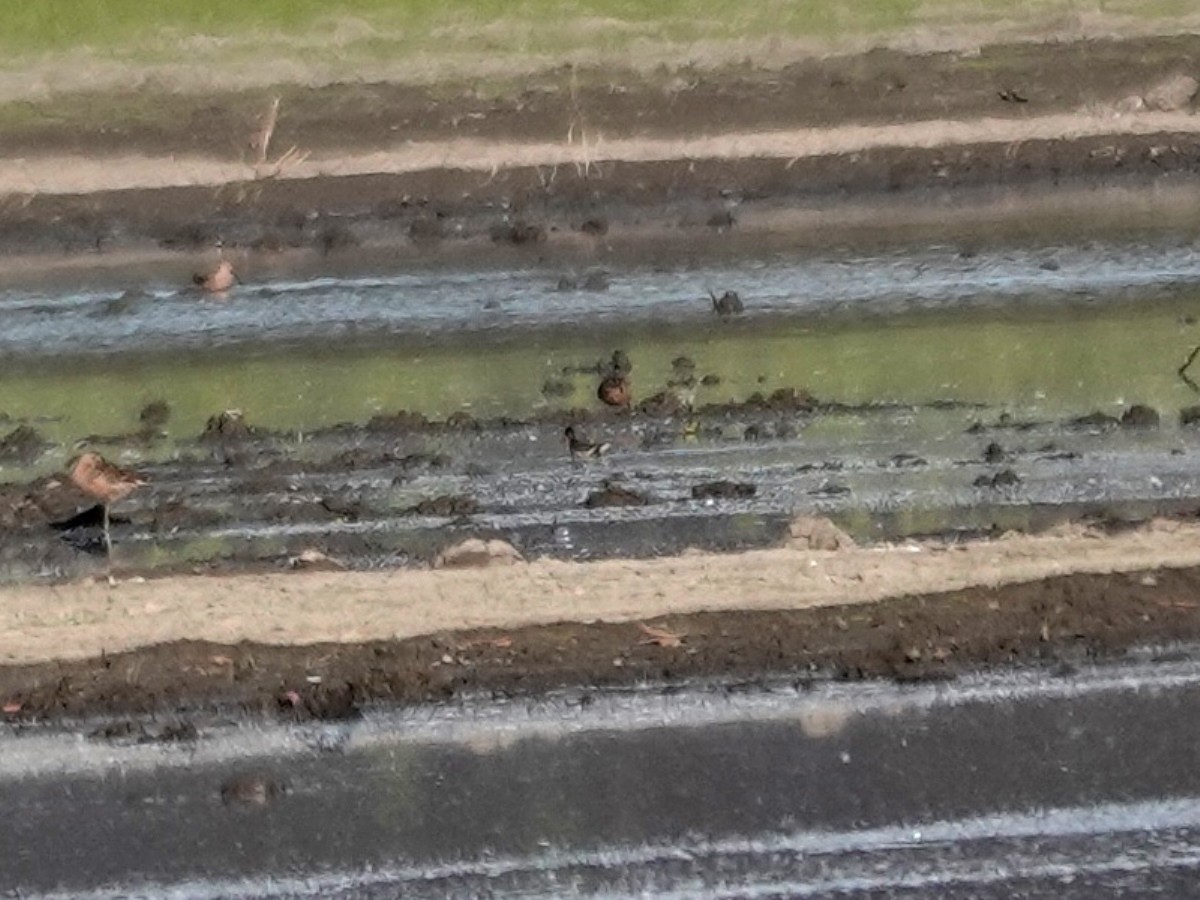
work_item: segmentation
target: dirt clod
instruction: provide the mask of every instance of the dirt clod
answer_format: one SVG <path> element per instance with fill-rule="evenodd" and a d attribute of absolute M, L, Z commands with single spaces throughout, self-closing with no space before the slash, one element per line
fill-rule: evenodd
<path fill-rule="evenodd" d="M 1131 428 L 1157 428 L 1160 423 L 1159 413 L 1151 407 L 1140 404 L 1135 404 L 1127 409 L 1121 416 L 1120 423 L 1122 427 Z"/>
<path fill-rule="evenodd" d="M 742 483 L 725 480 L 719 480 L 695 485 L 691 489 L 693 499 L 699 500 L 714 499 L 743 499 L 755 496 L 758 488 L 752 483 Z"/>
<path fill-rule="evenodd" d="M 479 504 L 474 498 L 468 495 L 442 495 L 436 497 L 425 499 L 410 508 L 409 512 L 419 515 L 443 517 L 470 516 L 479 510 Z"/>
<path fill-rule="evenodd" d="M 1177 73 L 1162 80 L 1147 91 L 1144 96 L 1145 105 L 1151 109 L 1168 112 L 1182 109 L 1190 104 L 1200 90 L 1200 81 L 1191 75 L 1184 73 Z"/>
<path fill-rule="evenodd" d="M 651 503 L 651 497 L 610 481 L 605 483 L 603 488 L 589 493 L 584 503 L 585 508 L 625 507 L 630 506 L 644 506 Z"/>
<path fill-rule="evenodd" d="M 436 558 L 433 564 L 433 568 L 472 568 L 496 566 L 506 566 L 524 562 L 524 558 L 515 547 L 505 541 L 497 539 L 486 540 L 471 538 L 444 549 Z"/>
<path fill-rule="evenodd" d="M 144 429 L 157 431 L 163 428 L 169 420 L 171 412 L 169 404 L 165 400 L 157 399 L 145 404 L 139 414 L 139 422 Z"/>
<path fill-rule="evenodd" d="M 1010 468 L 1006 468 L 992 475 L 980 475 L 972 483 L 974 487 L 991 488 L 1001 488 L 1014 486 L 1022 482 L 1018 474 Z"/>
<path fill-rule="evenodd" d="M 0 462 L 5 462 L 26 465 L 35 461 L 50 444 L 31 426 L 21 424 L 0 439 Z"/>
<path fill-rule="evenodd" d="M 788 545 L 797 549 L 827 551 L 850 549 L 856 546 L 853 539 L 827 518 L 821 517 L 799 516 L 790 523 Z"/>
<path fill-rule="evenodd" d="M 542 243 L 546 240 L 546 233 L 544 227 L 540 225 L 526 222 L 521 219 L 514 222 L 497 224 L 490 229 L 490 236 L 492 241 L 498 243 L 508 243 L 519 246 Z"/>
<path fill-rule="evenodd" d="M 1100 411 L 1096 411 L 1073 419 L 1067 424 L 1071 427 L 1093 430 L 1102 430 L 1120 426 L 1120 420 L 1115 417 Z"/>
<path fill-rule="evenodd" d="M 243 773 L 231 777 L 222 784 L 219 792 L 222 802 L 228 805 L 237 805 L 257 807 L 265 806 L 283 793 L 284 789 L 281 782 L 269 775 L 261 773 Z"/>
<path fill-rule="evenodd" d="M 219 442 L 230 441 L 248 438 L 252 436 L 253 430 L 247 423 L 241 410 L 230 409 L 212 416 L 207 420 L 200 439 L 209 442 Z"/>

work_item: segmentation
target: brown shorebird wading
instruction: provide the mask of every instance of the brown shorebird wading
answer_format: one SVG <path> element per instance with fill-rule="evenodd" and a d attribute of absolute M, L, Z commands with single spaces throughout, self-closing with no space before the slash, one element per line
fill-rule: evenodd
<path fill-rule="evenodd" d="M 632 393 L 629 377 L 632 365 L 627 355 L 621 350 L 616 350 L 612 355 L 611 362 L 604 368 L 603 377 L 597 389 L 597 396 L 605 405 L 629 408 L 632 403 Z"/>
<path fill-rule="evenodd" d="M 231 262 L 225 259 L 221 259 L 215 268 L 206 273 L 197 273 L 193 275 L 193 282 L 202 290 L 209 293 L 223 293 L 231 289 L 237 281 L 237 277 Z"/>
<path fill-rule="evenodd" d="M 137 474 L 122 469 L 108 462 L 96 452 L 85 452 L 70 463 L 70 479 L 82 492 L 103 505 L 103 524 L 105 544 L 111 579 L 112 547 L 110 534 L 109 505 L 127 497 L 138 487 L 147 484 L 147 480 Z"/>
<path fill-rule="evenodd" d="M 632 390 L 627 376 L 619 373 L 611 373 L 603 378 L 597 390 L 597 396 L 605 405 L 628 408 L 632 405 Z"/>

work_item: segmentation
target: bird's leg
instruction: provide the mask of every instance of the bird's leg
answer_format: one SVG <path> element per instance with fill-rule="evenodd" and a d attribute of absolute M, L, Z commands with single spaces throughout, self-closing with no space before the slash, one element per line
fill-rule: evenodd
<path fill-rule="evenodd" d="M 107 577 L 110 585 L 114 583 L 112 572 L 112 545 L 110 533 L 110 525 L 109 506 L 106 502 L 103 506 L 103 531 L 106 550 L 107 566 Z"/>

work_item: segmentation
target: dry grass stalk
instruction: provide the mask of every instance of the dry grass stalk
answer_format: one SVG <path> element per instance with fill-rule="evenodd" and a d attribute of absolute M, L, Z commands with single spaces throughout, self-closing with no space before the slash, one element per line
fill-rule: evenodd
<path fill-rule="evenodd" d="M 589 141 L 588 126 L 578 95 L 577 72 L 576 67 L 572 64 L 569 86 L 569 93 L 572 109 L 572 113 L 566 137 L 567 145 L 574 145 L 576 130 L 578 130 L 580 151 L 580 159 L 574 163 L 579 178 L 587 179 L 594 168 L 599 178 L 603 174 L 598 164 L 593 162 L 591 156 L 591 146 L 599 146 L 599 140 Z"/>
<path fill-rule="evenodd" d="M 268 161 L 269 148 L 278 120 L 281 99 L 275 96 L 262 119 L 262 127 L 251 137 L 250 146 L 255 153 L 254 171 L 256 179 L 278 178 L 288 167 L 298 165 L 308 158 L 310 152 L 301 150 L 295 144 L 273 162 Z"/>

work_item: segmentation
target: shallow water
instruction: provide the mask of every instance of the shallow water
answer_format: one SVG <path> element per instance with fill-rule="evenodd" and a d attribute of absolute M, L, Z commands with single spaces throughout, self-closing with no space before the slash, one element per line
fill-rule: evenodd
<path fill-rule="evenodd" d="M 772 543 L 797 511 L 832 516 L 863 539 L 1055 522 L 1055 511 L 1139 517 L 1200 498 L 1200 430 L 1180 427 L 1177 411 L 1200 401 L 1200 392 L 1175 371 L 1200 338 L 1200 255 L 1188 242 L 1164 239 L 992 250 L 967 255 L 941 247 L 823 257 L 773 255 L 709 269 L 635 267 L 613 272 L 608 292 L 556 293 L 552 270 L 448 272 L 251 285 L 223 302 L 161 291 L 118 303 L 101 294 L 3 295 L 15 328 L 1 335 L 0 407 L 9 428 L 26 421 L 50 442 L 37 460 L 0 462 L 0 481 L 18 481 L 59 468 L 81 439 L 150 475 L 152 483 L 121 504 L 115 529 L 120 563 L 146 571 L 220 559 L 233 566 L 275 564 L 315 546 L 357 568 L 420 563 L 453 535 L 498 532 L 533 556 L 654 555 L 694 546 L 722 550 Z M 593 465 L 571 465 L 559 424 L 493 426 L 484 430 L 332 429 L 406 409 L 438 421 L 463 410 L 480 419 L 526 419 L 555 409 L 596 408 L 597 368 L 617 347 L 629 353 L 638 399 L 665 389 L 680 356 L 694 361 L 694 413 L 672 418 L 612 415 L 584 425 L 588 436 L 613 443 L 612 457 Z M 0 578 L 76 577 L 94 563 L 77 549 L 95 541 L 48 531 L 0 543 Z M 220 446 L 195 442 L 209 415 L 227 408 L 241 408 L 252 425 L 267 429 L 233 464 Z M 785 388 L 806 389 L 826 404 L 815 412 L 702 409 Z M 1069 419 L 1097 410 L 1118 416 L 1132 403 L 1148 404 L 1163 414 L 1160 427 L 1132 430 L 1072 427 Z M 647 496 L 644 507 L 588 509 L 583 501 L 611 477 Z M 714 318 L 702 291 L 713 282 L 741 289 L 749 311 L 731 322 Z M 469 518 L 413 514 L 416 503 L 446 494 L 469 495 L 478 505 Z M 751 499 L 693 500 L 692 488 L 718 478 L 755 485 Z M 138 437 L 140 409 L 151 400 L 167 401 L 171 419 L 153 441 Z M 1006 466 L 1019 482 L 999 489 L 976 485 Z M 399 461 L 424 454 L 444 460 L 412 472 Z M 993 440 L 1004 447 L 1002 462 L 985 464 L 982 451 Z M 318 342 L 312 333 L 334 320 L 341 324 Z"/>
<path fill-rule="evenodd" d="M 1172 413 L 1200 398 L 1174 371 L 1200 339 L 1200 253 L 1190 247 L 1103 245 L 980 254 L 965 260 L 947 249 L 861 258 L 758 261 L 736 269 L 614 272 L 607 293 L 557 293 L 550 272 L 469 273 L 274 284 L 243 289 L 224 302 L 159 291 L 107 312 L 112 296 L 83 294 L 38 298 L 10 293 L 0 298 L 7 326 L 0 335 L 0 411 L 61 443 L 137 430 L 139 409 L 156 398 L 171 404 L 170 439 L 194 437 L 213 412 L 239 407 L 256 426 L 302 432 L 405 408 L 438 420 L 463 409 L 479 417 L 526 417 L 540 409 L 595 405 L 596 376 L 563 371 L 600 362 L 617 346 L 630 353 L 638 397 L 659 391 L 672 376 L 671 361 L 682 354 L 696 361 L 695 375 L 720 379 L 695 390 L 696 404 L 736 400 L 781 387 L 804 387 L 823 400 L 852 404 L 954 401 L 1004 408 L 1019 418 L 1057 417 L 1143 402 Z M 736 285 L 748 305 L 747 315 L 731 323 L 713 319 L 703 292 Z M 11 480 L 27 473 L 0 466 L 0 479 Z M 45 470 L 67 455 L 60 450 L 41 461 Z M 1056 261 L 1056 272 L 1038 268 L 1047 258 Z"/>
<path fill-rule="evenodd" d="M 1050 678 L 1043 672 L 972 677 L 941 685 L 696 685 L 679 690 L 557 695 L 536 702 L 474 702 L 407 713 L 369 713 L 362 721 L 289 727 L 202 723 L 199 741 L 153 747 L 46 733 L 5 737 L 4 789 L 9 813 L 0 823 L 6 847 L 57 848 L 54 854 L 10 853 L 0 874 L 0 886 L 27 895 L 95 890 L 94 896 L 405 896 L 805 896 L 1044 896 L 1112 895 L 1113 888 L 1153 888 L 1167 872 L 1195 873 L 1200 864 L 1199 782 L 1189 755 L 1172 749 L 1195 744 L 1200 675 L 1194 655 L 1183 651 L 1170 662 L 1134 662 Z M 221 802 L 220 787 L 234 774 L 268 778 L 285 789 L 267 804 Z"/>

